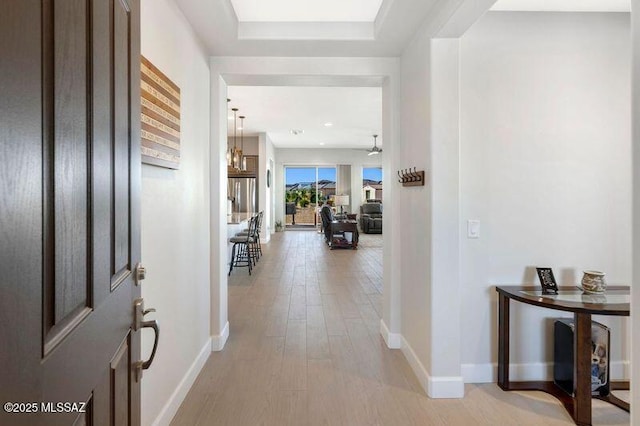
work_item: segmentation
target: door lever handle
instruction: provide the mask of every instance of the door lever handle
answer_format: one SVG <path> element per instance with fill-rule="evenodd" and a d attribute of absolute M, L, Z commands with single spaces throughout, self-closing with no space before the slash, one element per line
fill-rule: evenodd
<path fill-rule="evenodd" d="M 143 317 L 149 313 L 156 312 L 156 309 L 152 308 L 144 310 L 144 300 L 141 298 L 135 300 L 134 305 L 134 321 L 133 328 L 135 332 L 143 328 L 152 328 L 154 331 L 154 343 L 151 355 L 147 361 L 138 361 L 134 363 L 135 370 L 136 382 L 140 381 L 142 377 L 142 372 L 151 366 L 155 357 L 159 341 L 160 329 L 157 320 L 151 320 L 143 321 Z"/>
<path fill-rule="evenodd" d="M 160 330 L 156 319 L 152 320 L 146 321 L 141 322 L 141 328 L 152 328 L 154 331 L 154 342 L 152 351 L 150 356 L 148 360 L 144 361 L 138 361 L 135 363 L 136 375 L 136 379 L 137 383 L 141 379 L 143 374 L 143 370 L 149 369 L 154 360 L 156 353 L 159 341 Z"/>

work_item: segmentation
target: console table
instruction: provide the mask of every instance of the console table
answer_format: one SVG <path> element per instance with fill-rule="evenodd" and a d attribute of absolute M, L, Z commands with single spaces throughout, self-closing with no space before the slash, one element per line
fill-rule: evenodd
<path fill-rule="evenodd" d="M 605 295 L 596 295 L 586 294 L 576 288 L 560 287 L 558 295 L 543 295 L 540 287 L 528 286 L 496 286 L 499 297 L 498 365 L 498 385 L 505 391 L 537 390 L 549 393 L 561 401 L 577 425 L 592 425 L 591 403 L 591 315 L 630 316 L 629 287 L 617 286 L 609 286 Z M 574 389 L 574 396 L 568 394 L 552 381 L 536 381 L 512 382 L 509 378 L 509 313 L 511 300 L 540 307 L 574 313 Z M 628 412 L 630 409 L 629 404 L 610 394 L 605 396 L 592 396 L 618 406 Z M 629 381 L 623 382 L 611 382 L 611 390 L 629 390 Z"/>

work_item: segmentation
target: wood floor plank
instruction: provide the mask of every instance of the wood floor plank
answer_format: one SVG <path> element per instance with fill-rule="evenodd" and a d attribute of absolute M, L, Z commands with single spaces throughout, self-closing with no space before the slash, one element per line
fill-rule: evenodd
<path fill-rule="evenodd" d="M 281 390 L 306 390 L 307 386 L 307 380 L 306 327 L 306 321 L 299 321 L 289 320 L 286 336 L 280 379 L 277 388 Z"/>
<path fill-rule="evenodd" d="M 330 353 L 328 337 L 325 322 L 323 310 L 322 306 L 307 306 L 307 359 L 326 359 L 330 358 Z"/>
<path fill-rule="evenodd" d="M 308 424 L 308 414 L 307 391 L 288 391 L 278 390 L 267 393 L 267 399 L 268 403 L 265 415 L 260 424 L 269 425 L 288 425 L 295 426 Z"/>
<path fill-rule="evenodd" d="M 323 309 L 328 335 L 346 335 L 346 330 L 340 308 L 339 302 L 333 294 L 322 294 L 323 305 Z"/>
<path fill-rule="evenodd" d="M 312 284 L 307 283 L 306 288 L 306 304 L 309 306 L 318 305 L 322 305 L 322 299 L 318 283 Z"/>

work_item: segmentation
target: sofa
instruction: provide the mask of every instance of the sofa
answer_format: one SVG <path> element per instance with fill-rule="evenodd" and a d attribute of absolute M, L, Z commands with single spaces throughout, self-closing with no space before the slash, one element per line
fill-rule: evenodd
<path fill-rule="evenodd" d="M 368 202 L 360 205 L 360 227 L 363 232 L 369 234 L 382 234 L 382 203 L 374 202 Z"/>

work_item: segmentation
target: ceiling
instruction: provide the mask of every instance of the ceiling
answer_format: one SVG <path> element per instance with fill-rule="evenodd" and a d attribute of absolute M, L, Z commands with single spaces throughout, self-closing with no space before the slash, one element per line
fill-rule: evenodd
<path fill-rule="evenodd" d="M 243 22 L 374 22 L 383 0 L 319 0 L 231 0 L 238 21 Z"/>
<path fill-rule="evenodd" d="M 213 56 L 330 57 L 398 57 L 427 18 L 435 5 L 444 0 L 174 0 L 191 24 L 209 55 Z M 300 87 L 278 86 L 251 86 L 241 82 L 227 81 L 232 105 L 240 108 L 242 114 L 247 116 L 245 135 L 267 132 L 276 146 L 282 148 L 306 147 L 321 148 L 371 148 L 374 133 L 381 134 L 382 96 L 380 87 Z M 536 11 L 593 11 L 622 12 L 630 10 L 630 0 L 498 0 L 491 10 Z M 290 130 L 304 130 L 302 134 L 294 135 Z M 328 122 L 334 123 L 330 128 L 323 125 Z M 377 142 L 382 145 L 384 141 L 380 137 Z"/>
<path fill-rule="evenodd" d="M 438 0 L 237 0 L 175 0 L 193 27 L 209 54 L 215 56 L 246 56 L 385 57 L 398 57 L 427 16 L 431 8 Z"/>
<path fill-rule="evenodd" d="M 630 12 L 631 0 L 498 0 L 494 5 L 491 10 L 506 11 L 550 11 L 573 12 L 581 11 L 588 12 Z"/>
<path fill-rule="evenodd" d="M 382 89 L 378 87 L 317 87 L 229 86 L 227 96 L 231 99 L 230 108 L 239 107 L 238 115 L 246 115 L 244 128 L 245 136 L 255 135 L 259 132 L 266 132 L 277 148 L 371 148 L 373 144 L 373 134 L 380 134 L 382 126 Z M 229 120 L 229 135 L 233 136 L 233 120 Z M 303 134 L 293 135 L 290 130 L 303 130 Z M 378 145 L 383 146 L 383 139 L 378 137 Z M 330 128 L 324 125 L 331 122 Z"/>
<path fill-rule="evenodd" d="M 215 56 L 352 57 L 398 57 L 427 18 L 435 5 L 455 0 L 257 0 L 175 0 L 202 42 L 208 54 Z M 630 11 L 630 0 L 499 0 L 492 10 L 567 11 Z"/>

